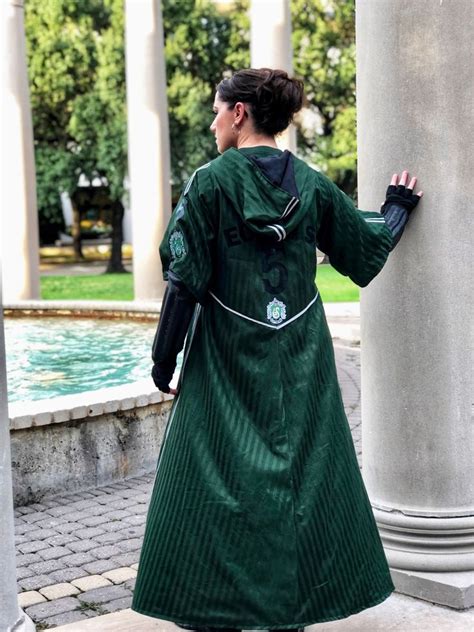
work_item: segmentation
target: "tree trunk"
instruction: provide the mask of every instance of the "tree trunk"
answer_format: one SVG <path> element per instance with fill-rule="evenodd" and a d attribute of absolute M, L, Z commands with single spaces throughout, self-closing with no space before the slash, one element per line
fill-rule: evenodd
<path fill-rule="evenodd" d="M 81 222 L 81 213 L 79 207 L 77 203 L 71 195 L 71 200 L 73 212 L 73 221 L 71 229 L 71 234 L 73 239 L 73 243 L 74 255 L 76 261 L 84 260 L 84 256 L 82 250 L 80 220 Z"/>
<path fill-rule="evenodd" d="M 119 199 L 112 204 L 112 241 L 111 254 L 106 271 L 106 273 L 123 273 L 127 271 L 123 265 L 122 260 L 123 226 L 124 208 Z"/>

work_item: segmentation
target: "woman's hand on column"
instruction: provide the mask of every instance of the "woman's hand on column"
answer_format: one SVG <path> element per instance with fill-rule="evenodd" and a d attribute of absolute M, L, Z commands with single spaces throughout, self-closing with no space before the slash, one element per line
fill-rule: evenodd
<path fill-rule="evenodd" d="M 392 233 L 392 250 L 398 242 L 408 221 L 410 214 L 419 202 L 423 194 L 422 190 L 414 195 L 414 190 L 417 181 L 417 177 L 412 177 L 407 187 L 409 175 L 408 171 L 404 170 L 399 180 L 398 174 L 394 174 L 386 193 L 386 199 L 381 208 L 381 213 L 384 217 L 386 225 Z"/>
<path fill-rule="evenodd" d="M 386 194 L 386 200 L 382 206 L 382 210 L 388 203 L 392 202 L 397 203 L 404 207 L 410 213 L 416 206 L 423 195 L 422 191 L 418 192 L 415 196 L 414 191 L 416 185 L 417 179 L 416 177 L 412 177 L 407 187 L 409 175 L 408 170 L 404 170 L 399 178 L 397 173 L 393 174 L 390 184 L 387 189 Z"/>

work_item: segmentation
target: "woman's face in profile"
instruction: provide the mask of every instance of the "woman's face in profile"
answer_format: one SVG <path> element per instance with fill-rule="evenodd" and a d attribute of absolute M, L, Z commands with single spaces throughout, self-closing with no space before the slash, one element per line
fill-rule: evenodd
<path fill-rule="evenodd" d="M 218 92 L 216 94 L 213 106 L 215 117 L 210 127 L 211 132 L 215 135 L 218 153 L 222 153 L 231 147 L 235 147 L 237 136 L 232 126 L 234 122 L 234 116 L 233 109 L 228 109 L 228 103 L 220 100 Z"/>

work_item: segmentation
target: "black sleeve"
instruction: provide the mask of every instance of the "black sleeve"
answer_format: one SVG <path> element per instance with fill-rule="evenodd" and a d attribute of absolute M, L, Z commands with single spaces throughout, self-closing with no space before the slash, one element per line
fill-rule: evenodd
<path fill-rule="evenodd" d="M 155 384 L 162 392 L 169 393 L 169 385 L 176 367 L 177 356 L 184 346 L 184 342 L 194 310 L 196 300 L 176 275 L 169 271 L 168 276 L 168 283 L 163 300 L 159 324 L 155 336 L 152 348 L 152 357 L 154 364 L 151 374 Z"/>

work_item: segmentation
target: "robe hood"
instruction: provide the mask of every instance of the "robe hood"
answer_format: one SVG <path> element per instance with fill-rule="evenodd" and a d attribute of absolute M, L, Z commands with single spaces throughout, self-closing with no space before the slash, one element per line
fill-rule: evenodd
<path fill-rule="evenodd" d="M 234 207 L 241 216 L 247 227 L 253 231 L 274 241 L 283 241 L 289 233 L 295 229 L 307 212 L 307 208 L 303 210 L 300 201 L 300 197 L 296 184 L 294 170 L 294 156 L 288 150 L 282 151 L 269 147 L 257 147 L 238 150 L 231 147 L 220 157 L 213 162 L 214 172 L 222 189 L 232 202 Z"/>

